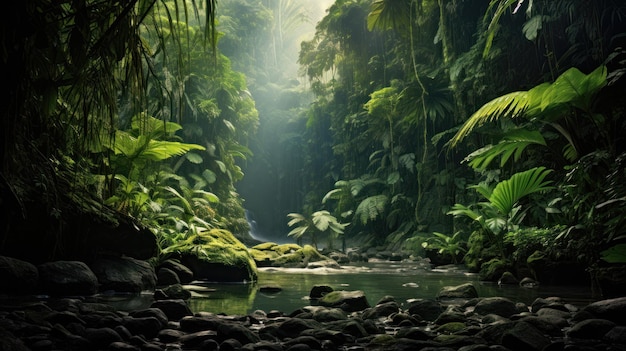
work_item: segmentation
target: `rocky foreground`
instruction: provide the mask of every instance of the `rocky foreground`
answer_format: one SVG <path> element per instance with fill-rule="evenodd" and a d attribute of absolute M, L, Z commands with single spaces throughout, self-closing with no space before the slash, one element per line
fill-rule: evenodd
<path fill-rule="evenodd" d="M 558 350 L 626 350 L 626 297 L 594 302 L 586 306 L 573 306 L 556 297 L 536 299 L 530 306 L 498 297 L 478 297 L 472 284 L 443 289 L 436 298 L 403 302 L 388 296 L 371 306 L 361 291 L 334 291 L 329 287 L 318 286 L 311 290 L 311 305 L 286 313 L 278 311 L 256 311 L 248 315 L 222 315 L 205 312 L 192 313 L 184 299 L 157 299 L 149 308 L 128 312 L 116 311 L 109 305 L 92 301 L 88 298 L 52 298 L 32 302 L 2 302 L 0 309 L 0 350 L 69 350 L 289 350 L 293 351 L 328 350 L 458 350 L 466 351 L 495 350 L 553 351 Z"/>

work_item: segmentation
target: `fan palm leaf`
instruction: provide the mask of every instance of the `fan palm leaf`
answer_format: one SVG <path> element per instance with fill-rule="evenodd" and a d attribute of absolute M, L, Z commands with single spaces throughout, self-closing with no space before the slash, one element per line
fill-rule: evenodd
<path fill-rule="evenodd" d="M 512 157 L 516 162 L 520 157 L 524 150 L 531 145 L 541 145 L 546 146 L 546 141 L 540 132 L 523 129 L 516 129 L 504 135 L 504 136 L 498 144 L 494 145 L 488 145 L 480 149 L 475 151 L 466 157 L 465 161 L 473 168 L 480 171 L 485 170 L 496 157 L 500 156 L 500 167 L 503 167 L 506 162 Z"/>
<path fill-rule="evenodd" d="M 508 179 L 497 184 L 492 193 L 489 199 L 493 206 L 504 215 L 508 216 L 517 202 L 523 197 L 532 193 L 552 189 L 549 185 L 553 182 L 544 180 L 552 171 L 543 167 L 536 167 L 526 171 L 517 173 Z"/>

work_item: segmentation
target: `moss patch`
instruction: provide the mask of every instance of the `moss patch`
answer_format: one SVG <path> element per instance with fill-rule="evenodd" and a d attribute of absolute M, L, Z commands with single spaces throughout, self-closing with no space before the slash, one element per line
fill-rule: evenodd
<path fill-rule="evenodd" d="M 330 259 L 323 255 L 312 246 L 308 245 L 300 246 L 296 244 L 284 244 L 278 245 L 274 243 L 265 243 L 254 246 L 248 250 L 250 254 L 259 266 L 288 267 L 305 267 L 311 262 L 316 262 L 328 260 Z"/>

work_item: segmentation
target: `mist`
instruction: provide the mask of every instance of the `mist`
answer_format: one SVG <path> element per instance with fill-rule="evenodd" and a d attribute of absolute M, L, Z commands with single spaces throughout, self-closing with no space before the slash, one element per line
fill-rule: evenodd
<path fill-rule="evenodd" d="M 313 98 L 307 88 L 306 80 L 299 72 L 298 58 L 302 42 L 314 38 L 316 24 L 327 14 L 326 9 L 333 4 L 332 0 L 317 1 L 299 0 L 266 0 L 259 2 L 239 0 L 221 1 L 218 13 L 218 29 L 225 33 L 219 44 L 220 51 L 230 58 L 234 69 L 244 73 L 249 90 L 254 99 L 259 115 L 259 125 L 257 133 L 251 138 L 249 147 L 254 155 L 241 163 L 245 177 L 235 185 L 242 199 L 248 222 L 251 226 L 251 235 L 257 239 L 279 242 L 289 241 L 286 214 L 301 211 L 306 193 L 301 174 L 304 170 L 306 158 L 304 150 L 303 132 L 306 128 L 306 112 Z"/>

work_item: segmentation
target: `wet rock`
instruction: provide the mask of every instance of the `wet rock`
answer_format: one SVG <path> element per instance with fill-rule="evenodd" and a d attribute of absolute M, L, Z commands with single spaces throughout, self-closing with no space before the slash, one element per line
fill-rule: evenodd
<path fill-rule="evenodd" d="M 361 311 L 369 307 L 370 306 L 363 291 L 357 290 L 355 291 L 335 291 L 328 293 L 318 300 L 318 303 L 323 306 L 330 307 L 338 307 L 348 312 Z"/>
<path fill-rule="evenodd" d="M 193 315 L 189 307 L 184 300 L 178 299 L 170 299 L 168 300 L 158 300 L 153 303 L 150 307 L 159 309 L 163 311 L 169 320 L 177 321 L 186 316 Z"/>
<path fill-rule="evenodd" d="M 497 281 L 498 285 L 517 285 L 519 284 L 519 280 L 510 272 L 509 271 L 505 271 L 500 277 Z"/>
<path fill-rule="evenodd" d="M 340 269 L 341 267 L 335 260 L 331 259 L 326 259 L 328 260 L 322 260 L 313 262 L 309 262 L 306 267 L 306 268 L 310 269 L 325 268 Z"/>
<path fill-rule="evenodd" d="M 137 293 L 154 289 L 156 285 L 156 274 L 153 268 L 148 262 L 128 257 L 110 257 L 108 258 L 98 258 L 91 264 L 91 268 L 97 277 L 100 284 L 100 290 L 110 290 L 118 292 L 128 292 Z"/>
<path fill-rule="evenodd" d="M 594 302 L 584 307 L 582 311 L 588 312 L 596 318 L 605 319 L 609 320 L 620 325 L 626 325 L 626 297 L 622 297 L 620 298 L 608 299 Z"/>
<path fill-rule="evenodd" d="M 350 258 L 346 254 L 339 252 L 332 252 L 328 254 L 328 257 L 335 261 L 339 264 L 346 264 L 350 262 Z"/>
<path fill-rule="evenodd" d="M 157 300 L 164 300 L 173 299 L 182 300 L 186 300 L 190 299 L 192 295 L 190 291 L 186 289 L 180 284 L 174 284 L 155 290 L 154 297 Z"/>
<path fill-rule="evenodd" d="M 55 261 L 44 263 L 38 266 L 40 288 L 47 294 L 58 296 L 87 295 L 94 295 L 98 290 L 98 281 L 96 276 L 92 270 L 84 263 L 79 261 Z"/>
<path fill-rule="evenodd" d="M 123 324 L 132 334 L 137 335 L 142 335 L 148 338 L 152 338 L 156 336 L 161 329 L 162 328 L 161 323 L 156 317 L 143 317 L 135 318 L 131 317 L 127 317 L 123 319 Z"/>
<path fill-rule="evenodd" d="M 155 308 L 150 308 L 146 309 L 132 311 L 128 314 L 134 318 L 151 317 L 155 317 L 160 323 L 161 328 L 166 327 L 168 323 L 168 319 L 165 313 L 161 309 Z"/>
<path fill-rule="evenodd" d="M 613 322 L 608 320 L 602 319 L 588 319 L 577 323 L 570 328 L 567 332 L 567 336 L 574 338 L 591 339 L 602 339 L 606 333 L 607 333 L 617 325 Z"/>
<path fill-rule="evenodd" d="M 528 288 L 534 288 L 538 286 L 539 286 L 539 282 L 529 277 L 525 277 L 519 282 L 519 286 L 521 287 Z"/>
<path fill-rule="evenodd" d="M 265 285 L 259 287 L 259 291 L 263 293 L 273 294 L 278 293 L 282 291 L 282 289 L 280 286 L 272 285 Z"/>
<path fill-rule="evenodd" d="M 308 329 L 321 329 L 322 325 L 318 322 L 313 320 L 308 320 L 296 318 L 290 318 L 279 325 L 278 331 L 282 337 L 291 337 L 291 338 L 299 336 L 304 331 Z"/>
<path fill-rule="evenodd" d="M 412 315 L 418 315 L 425 320 L 430 321 L 435 321 L 438 317 L 444 310 L 443 306 L 437 301 L 428 299 L 421 299 L 419 300 L 413 300 L 409 301 L 408 313 Z"/>
<path fill-rule="evenodd" d="M 505 332 L 502 338 L 502 345 L 514 351 L 542 351 L 551 341 L 538 330 L 530 324 L 523 322 L 517 322 L 511 329 Z"/>
<path fill-rule="evenodd" d="M 122 339 L 116 331 L 110 328 L 88 328 L 85 330 L 84 337 L 87 339 L 93 344 L 100 347 L 107 346 L 112 343 L 119 341 L 123 341 Z"/>
<path fill-rule="evenodd" d="M 176 273 L 180 283 L 182 284 L 186 284 L 190 283 L 193 279 L 193 272 L 187 267 L 181 263 L 172 259 L 168 259 L 161 263 L 159 267 L 162 268 L 166 268 Z"/>
<path fill-rule="evenodd" d="M 39 273 L 36 266 L 28 262 L 13 258 L 4 256 L 0 256 L 0 283 L 1 281 L 0 292 L 12 294 L 27 294 L 35 292 L 38 283 Z"/>
<path fill-rule="evenodd" d="M 182 343 L 185 348 L 194 348 L 198 347 L 206 341 L 209 340 L 214 340 L 217 336 L 217 332 L 212 330 L 205 330 L 207 331 L 202 331 L 191 333 L 181 336 L 178 340 Z"/>
<path fill-rule="evenodd" d="M 388 316 L 394 313 L 399 312 L 400 308 L 397 302 L 393 301 L 389 301 L 387 302 L 380 303 L 375 306 L 364 311 L 362 318 L 365 319 L 374 319 Z"/>
<path fill-rule="evenodd" d="M 510 300 L 506 298 L 500 297 L 491 297 L 482 299 L 477 303 L 475 307 L 474 312 L 480 315 L 495 314 L 506 318 L 510 317 L 518 312 L 515 303 Z"/>
<path fill-rule="evenodd" d="M 617 344 L 626 345 L 626 326 L 617 326 L 615 327 L 605 334 L 605 339 L 610 342 L 613 343 Z"/>
<path fill-rule="evenodd" d="M 156 285 L 159 286 L 167 286 L 175 284 L 181 284 L 181 282 L 176 272 L 170 269 L 165 267 L 162 267 L 158 269 L 157 274 L 157 281 Z"/>
<path fill-rule="evenodd" d="M 451 299 L 460 298 L 469 299 L 479 297 L 476 289 L 472 283 L 466 283 L 456 286 L 447 286 L 442 288 L 438 294 L 438 299 Z"/>
<path fill-rule="evenodd" d="M 332 287 L 324 285 L 316 285 L 311 289 L 309 294 L 309 298 L 313 299 L 317 299 L 321 298 L 328 293 L 329 293 L 335 290 Z"/>

